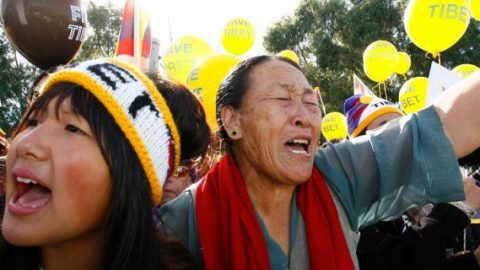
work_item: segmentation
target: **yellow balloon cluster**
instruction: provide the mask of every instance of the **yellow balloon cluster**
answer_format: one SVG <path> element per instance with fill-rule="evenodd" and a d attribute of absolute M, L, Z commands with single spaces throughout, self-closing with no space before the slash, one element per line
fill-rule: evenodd
<path fill-rule="evenodd" d="M 223 45 L 226 51 L 236 55 L 241 55 L 248 51 L 253 45 L 255 40 L 255 32 L 253 27 L 251 23 L 247 20 L 243 18 L 234 18 L 227 23 L 223 31 L 221 39 Z"/>
<path fill-rule="evenodd" d="M 428 82 L 428 78 L 424 77 L 415 77 L 408 80 L 401 88 L 399 94 L 399 98 L 401 109 L 406 113 L 411 113 L 416 112 L 424 108 L 426 103 Z"/>
<path fill-rule="evenodd" d="M 410 0 L 407 6 L 404 17 L 404 25 L 407 33 L 412 42 L 420 48 L 432 54 L 435 59 L 440 53 L 454 45 L 464 34 L 470 22 L 470 0 Z"/>
<path fill-rule="evenodd" d="M 348 130 L 346 117 L 342 113 L 336 112 L 332 112 L 327 114 L 326 114 L 321 123 L 323 136 L 329 141 L 336 140 L 342 140 L 346 138 L 348 134 Z"/>
<path fill-rule="evenodd" d="M 470 74 L 480 69 L 476 66 L 471 64 L 462 64 L 453 68 L 452 71 L 464 78 L 468 77 Z"/>
<path fill-rule="evenodd" d="M 478 20 L 480 20 L 480 0 L 471 0 L 470 3 L 471 16 L 475 19 Z"/>
<path fill-rule="evenodd" d="M 298 65 L 299 61 L 299 58 L 297 54 L 294 51 L 290 50 L 286 49 L 288 50 L 284 50 L 279 53 L 278 52 L 278 56 L 284 57 L 289 59 L 297 63 Z"/>
<path fill-rule="evenodd" d="M 401 75 L 405 74 L 410 68 L 411 64 L 411 60 L 409 55 L 407 53 L 403 52 L 398 52 L 398 60 L 397 64 L 394 69 L 394 72 Z"/>
<path fill-rule="evenodd" d="M 216 97 L 220 84 L 233 67 L 241 61 L 237 57 L 227 54 L 212 54 L 202 58 L 197 61 L 192 69 L 187 81 L 187 87 L 199 96 L 203 104 L 206 114 L 207 121 L 213 131 L 217 130 L 216 115 Z"/>
<path fill-rule="evenodd" d="M 163 63 L 165 71 L 170 79 L 181 83 L 185 83 L 192 68 L 196 60 L 213 52 L 208 44 L 200 38 L 193 36 L 184 36 L 171 44 L 163 58 Z"/>
<path fill-rule="evenodd" d="M 372 81 L 379 82 L 383 82 L 387 80 L 393 73 L 396 66 L 398 62 L 398 54 L 397 50 L 394 45 L 387 41 L 382 40 L 378 40 L 370 44 L 365 50 L 363 54 L 363 67 L 366 74 Z"/>

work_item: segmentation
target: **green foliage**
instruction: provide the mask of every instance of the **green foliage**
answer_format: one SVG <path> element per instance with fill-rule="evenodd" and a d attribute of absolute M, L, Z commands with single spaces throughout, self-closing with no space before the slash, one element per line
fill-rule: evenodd
<path fill-rule="evenodd" d="M 312 85 L 320 87 L 327 112 L 336 111 L 343 112 L 343 101 L 353 94 L 352 74 L 354 73 L 378 94 L 378 87 L 375 82 L 369 80 L 364 73 L 362 60 L 363 52 L 368 45 L 374 41 L 382 39 L 387 40 L 394 44 L 399 51 L 405 51 L 411 56 L 412 62 L 411 70 L 407 73 L 407 77 L 422 76 L 428 76 L 432 59 L 426 56 L 425 52 L 416 47 L 409 39 L 405 31 L 403 21 L 403 14 L 408 1 L 404 0 L 393 1 L 389 0 L 303 0 L 291 16 L 283 19 L 277 23 L 268 31 L 264 41 L 265 48 L 272 53 L 277 53 L 285 49 L 292 49 L 299 55 L 307 77 Z M 462 63 L 480 64 L 480 45 L 478 38 L 480 31 L 480 23 L 472 19 L 468 30 L 459 42 L 441 55 L 441 64 L 449 69 Z M 388 96 L 390 100 L 398 101 L 398 92 L 405 81 L 405 77 L 396 75 L 387 82 Z"/>
<path fill-rule="evenodd" d="M 30 79 L 35 77 L 40 71 L 32 65 L 23 60 L 19 60 L 16 53 L 10 45 L 3 28 L 0 28 L 0 128 L 7 132 L 15 125 L 20 117 L 22 111 L 24 110 L 29 92 L 31 81 Z"/>
<path fill-rule="evenodd" d="M 80 52 L 74 60 L 78 62 L 90 59 L 105 57 L 113 57 L 115 50 L 119 32 L 121 21 L 121 14 L 122 10 L 113 6 L 110 2 L 103 6 L 96 6 L 92 0 L 89 4 L 87 13 L 90 30 L 88 37 L 83 44 Z"/>
<path fill-rule="evenodd" d="M 25 109 L 27 103 L 27 99 L 30 94 L 35 78 L 40 75 L 41 71 L 17 55 L 9 43 L 7 38 L 2 28 L 0 28 L 0 128 L 7 132 L 19 121 L 21 114 Z M 89 4 L 87 13 L 91 32 L 74 61 L 81 61 L 101 57 L 109 57 L 113 56 L 117 41 L 121 18 L 121 9 L 113 7 L 110 3 L 104 6 L 97 6 L 91 1 Z"/>

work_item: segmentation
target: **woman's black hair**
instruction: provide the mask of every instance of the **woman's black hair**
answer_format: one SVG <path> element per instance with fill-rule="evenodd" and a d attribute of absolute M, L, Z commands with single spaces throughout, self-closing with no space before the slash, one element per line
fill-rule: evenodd
<path fill-rule="evenodd" d="M 238 109 L 241 105 L 247 89 L 249 88 L 250 79 L 249 75 L 255 67 L 265 62 L 276 60 L 288 63 L 295 67 L 303 73 L 302 69 L 296 62 L 284 57 L 265 55 L 262 55 L 250 58 L 243 61 L 238 64 L 225 79 L 220 86 L 216 98 L 216 118 L 219 129 L 217 133 L 217 138 L 225 144 L 225 150 L 229 153 L 231 152 L 232 142 L 223 126 L 223 123 L 221 117 L 221 110 L 226 106 L 231 106 Z"/>
<path fill-rule="evenodd" d="M 206 119 L 206 114 L 202 105 L 192 92 L 188 88 L 181 84 L 174 83 L 160 78 L 158 74 L 148 74 L 148 76 L 154 83 L 159 92 L 162 94 L 172 113 L 175 123 L 180 134 L 181 146 L 181 160 L 199 159 L 199 161 L 204 159 L 211 144 L 212 135 Z"/>
<path fill-rule="evenodd" d="M 139 160 L 132 147 L 118 126 L 102 104 L 90 93 L 78 85 L 67 83 L 60 83 L 38 98 L 32 105 L 21 122 L 19 128 L 20 132 L 26 120 L 32 114 L 40 113 L 46 110 L 48 104 L 54 100 L 57 114 L 61 104 L 69 99 L 71 104 L 72 111 L 86 119 L 100 147 L 112 175 L 112 191 L 108 211 L 104 221 L 103 229 L 105 233 L 102 261 L 102 269 L 194 269 L 194 263 L 185 248 L 179 244 L 165 240 L 162 236 L 158 234 L 152 212 L 153 208 L 150 189 L 147 178 Z M 38 269 L 39 263 L 39 247 L 20 248 L 14 246 L 2 239 L 4 244 L 0 249 L 0 269 Z"/>

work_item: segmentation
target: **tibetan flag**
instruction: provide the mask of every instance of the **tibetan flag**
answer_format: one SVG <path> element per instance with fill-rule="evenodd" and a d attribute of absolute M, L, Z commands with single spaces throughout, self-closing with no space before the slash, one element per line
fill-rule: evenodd
<path fill-rule="evenodd" d="M 361 94 L 359 95 L 372 96 L 376 96 L 364 83 L 361 79 L 354 74 L 353 75 L 353 83 L 354 95 Z"/>
<path fill-rule="evenodd" d="M 120 33 L 115 53 L 116 56 L 133 64 L 145 71 L 148 69 L 150 57 L 152 40 L 151 37 L 151 30 L 147 5 L 146 0 L 126 0 L 123 15 Z"/>

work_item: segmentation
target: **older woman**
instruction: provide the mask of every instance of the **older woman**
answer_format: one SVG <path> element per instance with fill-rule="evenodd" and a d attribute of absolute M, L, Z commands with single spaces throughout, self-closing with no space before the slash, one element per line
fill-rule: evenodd
<path fill-rule="evenodd" d="M 242 61 L 226 79 L 220 88 L 217 98 L 217 120 L 220 128 L 220 135 L 226 143 L 227 154 L 211 168 L 203 180 L 188 189 L 175 200 L 163 206 L 159 211 L 168 232 L 181 239 L 197 257 L 203 259 L 207 269 L 352 269 L 357 267 L 352 232 L 379 220 L 392 218 L 414 203 L 421 204 L 428 202 L 463 200 L 463 188 L 456 157 L 466 155 L 480 145 L 480 118 L 458 120 L 460 110 L 469 110 L 466 115 L 474 115 L 475 110 L 446 100 L 417 114 L 388 124 L 381 129 L 363 137 L 317 150 L 321 117 L 317 97 L 299 67 L 289 60 L 270 56 L 260 56 Z M 469 102 L 480 99 L 480 92 L 465 88 L 472 97 L 466 98 L 457 94 L 457 102 Z M 462 127 L 462 134 L 454 126 Z"/>

